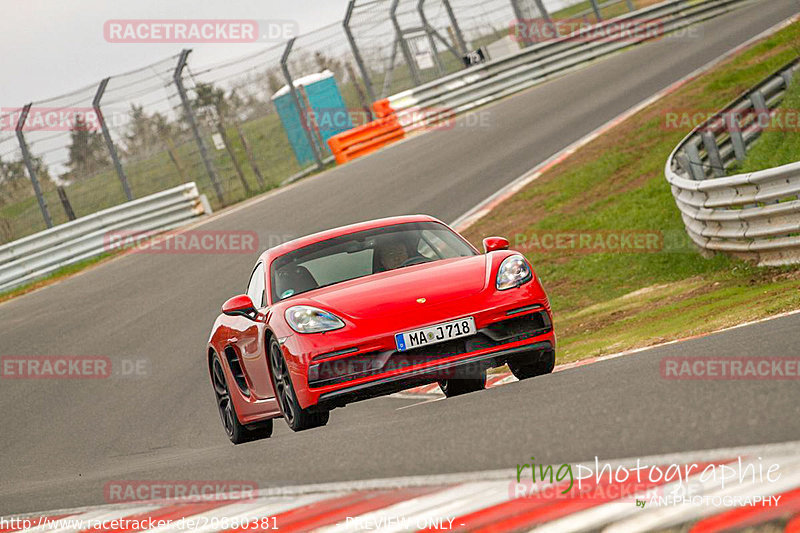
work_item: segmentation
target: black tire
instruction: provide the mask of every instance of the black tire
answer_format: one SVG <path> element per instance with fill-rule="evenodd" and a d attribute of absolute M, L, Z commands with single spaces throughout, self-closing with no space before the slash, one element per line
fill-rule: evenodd
<path fill-rule="evenodd" d="M 441 380 L 439 383 L 440 388 L 446 397 L 449 398 L 482 390 L 484 390 L 486 385 L 486 371 L 482 370 L 479 375 L 472 377 L 464 377 Z"/>
<path fill-rule="evenodd" d="M 527 379 L 543 375 L 552 373 L 555 365 L 555 353 L 552 349 L 536 355 L 532 360 L 529 355 L 510 360 L 508 364 L 512 374 L 519 380 Z"/>
<path fill-rule="evenodd" d="M 273 338 L 270 343 L 269 350 L 269 362 L 276 396 L 288 426 L 294 431 L 301 431 L 326 425 L 329 419 L 329 410 L 313 410 L 301 408 L 297 400 L 288 369 L 278 342 Z"/>
<path fill-rule="evenodd" d="M 224 429 L 229 439 L 235 445 L 271 437 L 273 429 L 273 419 L 255 424 L 241 425 L 230 395 L 230 391 L 219 356 L 215 353 L 212 358 L 211 367 L 213 389 L 216 397 L 218 409 Z"/>

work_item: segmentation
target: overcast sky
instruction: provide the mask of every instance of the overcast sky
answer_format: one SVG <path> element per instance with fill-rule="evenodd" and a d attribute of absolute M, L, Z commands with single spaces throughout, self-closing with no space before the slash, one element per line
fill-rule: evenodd
<path fill-rule="evenodd" d="M 244 54 L 269 45 L 261 44 L 138 44 L 106 42 L 103 31 L 104 23 L 112 19 L 220 19 L 295 20 L 301 33 L 306 33 L 319 27 L 342 20 L 348 0 L 0 0 L 3 10 L 0 20 L 0 107 L 17 107 L 29 102 L 57 95 L 95 83 L 107 76 L 131 70 L 175 54 L 185 47 L 193 48 L 192 64 L 201 65 Z"/>

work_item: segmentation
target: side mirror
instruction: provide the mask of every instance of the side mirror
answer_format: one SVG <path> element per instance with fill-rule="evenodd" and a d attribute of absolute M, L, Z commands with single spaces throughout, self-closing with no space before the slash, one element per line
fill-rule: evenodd
<path fill-rule="evenodd" d="M 222 307 L 222 313 L 229 316 L 244 316 L 250 318 L 252 318 L 258 313 L 250 297 L 246 295 L 239 295 L 231 298 L 224 303 Z"/>
<path fill-rule="evenodd" d="M 486 253 L 499 250 L 505 250 L 509 249 L 510 245 L 508 240 L 502 237 L 488 237 L 483 240 L 483 244 L 485 252 Z"/>

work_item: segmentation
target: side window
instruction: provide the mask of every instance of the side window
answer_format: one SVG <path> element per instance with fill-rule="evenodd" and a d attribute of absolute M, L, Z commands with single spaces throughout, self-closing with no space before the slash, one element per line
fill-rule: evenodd
<path fill-rule="evenodd" d="M 246 293 L 251 299 L 256 307 L 263 307 L 265 304 L 264 296 L 265 286 L 265 272 L 263 263 L 259 263 L 256 267 L 251 276 Z"/>

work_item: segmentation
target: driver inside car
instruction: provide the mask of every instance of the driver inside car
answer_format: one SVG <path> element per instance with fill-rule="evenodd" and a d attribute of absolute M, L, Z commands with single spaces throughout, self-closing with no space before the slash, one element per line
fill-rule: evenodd
<path fill-rule="evenodd" d="M 392 270 L 398 268 L 409 259 L 407 248 L 401 241 L 389 240 L 378 246 L 377 252 L 380 265 L 384 270 Z"/>

